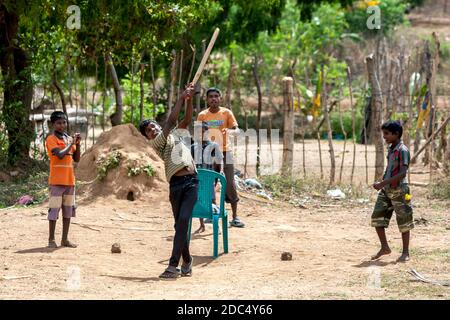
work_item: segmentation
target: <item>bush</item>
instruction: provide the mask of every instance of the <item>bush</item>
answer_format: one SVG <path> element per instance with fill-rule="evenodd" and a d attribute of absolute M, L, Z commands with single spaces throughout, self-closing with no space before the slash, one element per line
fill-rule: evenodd
<path fill-rule="evenodd" d="M 444 42 L 446 43 L 442 43 L 440 47 L 440 56 L 443 61 L 450 61 L 450 42 Z"/>
<path fill-rule="evenodd" d="M 125 78 L 121 80 L 123 89 L 125 94 L 123 98 L 124 110 L 123 123 L 131 123 L 131 105 L 135 106 L 134 107 L 133 118 L 133 123 L 137 128 L 139 124 L 140 114 L 139 106 L 140 102 L 140 92 L 139 75 L 138 73 L 134 75 L 134 83 L 132 87 L 131 74 L 127 74 Z M 154 106 L 153 102 L 149 100 L 148 93 L 144 92 L 143 119 L 153 119 L 153 112 Z M 157 103 L 156 110 L 156 118 L 165 112 L 165 105 L 162 103 Z M 148 83 L 144 81 L 144 91 L 149 87 Z"/>
<path fill-rule="evenodd" d="M 152 165 L 150 163 L 144 166 L 138 166 L 136 167 L 128 166 L 128 174 L 126 174 L 130 177 L 138 176 L 139 174 L 144 173 L 149 177 L 151 177 L 155 176 L 156 172 Z"/>
<path fill-rule="evenodd" d="M 450 200 L 450 176 L 447 176 L 447 177 L 443 179 L 438 182 L 432 184 L 430 188 L 432 198 L 433 197 L 434 198 L 446 200 Z"/>
<path fill-rule="evenodd" d="M 326 193 L 327 187 L 327 182 L 323 180 L 317 179 L 303 179 L 295 178 L 291 176 L 273 175 L 269 175 L 265 176 L 261 176 L 261 180 L 264 186 L 271 192 L 274 197 L 286 200 L 290 199 L 291 197 L 300 196 L 301 194 L 308 193 L 310 194 L 316 192 L 320 194 Z"/>
<path fill-rule="evenodd" d="M 97 168 L 98 176 L 99 180 L 103 180 L 107 175 L 109 170 L 110 170 L 119 166 L 122 156 L 122 155 L 119 151 L 115 150 L 107 156 L 100 157 L 97 161 Z"/>
<path fill-rule="evenodd" d="M 351 9 L 345 14 L 345 18 L 349 26 L 349 32 L 356 33 L 360 33 L 373 36 L 381 32 L 386 35 L 390 33 L 396 26 L 405 22 L 404 15 L 407 4 L 401 0 L 382 0 L 378 6 L 379 6 L 381 13 L 381 29 L 379 30 L 375 29 L 371 30 L 367 28 L 367 21 L 370 15 L 366 12 L 367 8 L 366 4 Z"/>
<path fill-rule="evenodd" d="M 333 137 L 338 136 L 343 138 L 344 134 L 341 127 L 339 113 L 335 112 L 336 113 L 331 113 L 330 117 L 331 127 L 332 125 Z M 347 111 L 342 113 L 342 120 L 345 131 L 348 139 L 353 138 L 352 129 L 352 111 Z M 357 138 L 362 129 L 363 123 L 363 116 L 360 111 L 356 111 L 355 118 L 355 132 Z"/>
<path fill-rule="evenodd" d="M 47 198 L 48 194 L 48 171 L 41 171 L 36 173 L 32 174 L 27 177 L 21 177 L 16 179 L 11 182 L 5 183 L 0 183 L 0 208 L 6 207 L 14 205 L 19 198 L 24 195 L 29 195 L 33 197 L 35 205 L 41 203 Z"/>

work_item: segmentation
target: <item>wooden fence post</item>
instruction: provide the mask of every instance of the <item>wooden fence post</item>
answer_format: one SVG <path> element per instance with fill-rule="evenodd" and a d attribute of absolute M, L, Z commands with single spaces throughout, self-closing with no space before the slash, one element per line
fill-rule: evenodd
<path fill-rule="evenodd" d="M 284 111 L 283 128 L 283 151 L 282 174 L 292 174 L 293 162 L 294 136 L 294 121 L 293 98 L 293 77 L 284 77 L 283 80 Z"/>

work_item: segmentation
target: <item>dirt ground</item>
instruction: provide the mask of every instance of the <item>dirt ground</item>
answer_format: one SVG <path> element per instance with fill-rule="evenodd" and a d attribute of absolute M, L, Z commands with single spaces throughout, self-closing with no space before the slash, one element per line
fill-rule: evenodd
<path fill-rule="evenodd" d="M 229 234 L 230 249 L 228 254 L 221 254 L 218 259 L 212 259 L 212 227 L 208 224 L 206 232 L 192 237 L 191 250 L 194 257 L 194 273 L 192 278 L 182 278 L 175 281 L 160 281 L 158 276 L 166 266 L 171 250 L 173 226 L 167 188 L 162 188 L 152 199 L 161 199 L 156 202 L 118 200 L 114 198 L 102 198 L 92 201 L 88 198 L 78 201 L 77 217 L 71 227 L 71 239 L 80 246 L 76 249 L 60 248 L 55 250 L 45 248 L 48 231 L 46 216 L 46 203 L 39 207 L 0 210 L 0 277 L 25 276 L 29 278 L 0 280 L 0 299 L 450 299 L 450 288 L 416 281 L 408 272 L 411 268 L 434 280 L 450 280 L 450 202 L 431 201 L 426 196 L 426 188 L 412 187 L 415 220 L 419 221 L 412 233 L 411 250 L 412 260 L 403 264 L 395 262 L 401 251 L 401 238 L 394 220 L 387 232 L 393 253 L 375 262 L 369 262 L 370 256 L 378 250 L 378 239 L 368 222 L 377 193 L 368 188 L 366 200 L 351 199 L 335 201 L 313 196 L 305 210 L 285 202 L 264 200 L 246 192 L 241 193 L 240 216 L 246 224 L 245 228 L 231 228 Z M 412 181 L 429 181 L 425 169 L 413 168 Z M 111 245 L 118 241 L 122 248 L 122 254 L 111 254 Z M 293 261 L 281 261 L 280 256 L 285 250 L 292 253 Z M 355 178 L 364 184 L 365 174 L 361 167 L 355 174 Z M 364 162 L 364 153 L 358 153 L 357 162 Z M 318 175 L 317 166 L 315 171 L 308 171 L 309 176 Z M 373 163 L 373 152 L 369 152 L 369 163 Z M 58 223 L 57 238 L 60 237 L 61 227 Z M 194 221 L 194 228 L 198 226 L 198 221 Z"/>

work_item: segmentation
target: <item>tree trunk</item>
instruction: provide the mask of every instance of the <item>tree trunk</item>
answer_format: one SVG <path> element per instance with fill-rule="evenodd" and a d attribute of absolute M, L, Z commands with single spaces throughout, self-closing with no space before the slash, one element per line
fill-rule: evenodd
<path fill-rule="evenodd" d="M 356 152 L 356 135 L 355 124 L 356 122 L 355 107 L 353 103 L 353 98 L 352 81 L 351 70 L 349 66 L 347 68 L 347 75 L 349 83 L 349 89 L 350 101 L 352 113 L 352 132 L 353 152 L 352 167 L 350 181 L 351 186 L 353 184 L 353 180 L 355 168 Z"/>
<path fill-rule="evenodd" d="M 179 74 L 178 79 L 177 96 L 177 101 L 179 98 L 182 90 L 182 81 L 183 65 L 184 53 L 182 49 L 181 51 L 179 61 Z"/>
<path fill-rule="evenodd" d="M 52 79 L 52 83 L 53 85 L 56 89 L 60 97 L 63 112 L 67 115 L 66 101 L 64 93 L 62 89 L 57 80 L 55 67 L 55 60 L 54 62 L 54 66 Z M 69 132 L 69 123 L 67 123 L 67 129 Z"/>
<path fill-rule="evenodd" d="M 258 105 L 257 120 L 256 124 L 257 140 L 257 147 L 256 168 L 256 174 L 259 178 L 260 174 L 260 148 L 261 150 L 260 141 L 260 136 L 259 131 L 261 127 L 261 123 L 262 101 L 262 97 L 261 86 L 259 77 L 258 72 L 258 57 L 256 56 L 254 57 L 253 74 L 258 95 Z"/>
<path fill-rule="evenodd" d="M 154 69 L 153 54 L 151 54 L 150 66 L 152 81 L 152 89 L 153 95 L 152 93 L 153 101 L 153 119 L 156 119 L 157 113 L 157 99 L 156 86 L 156 82 L 154 73 Z"/>
<path fill-rule="evenodd" d="M 8 131 L 8 164 L 12 166 L 16 165 L 21 161 L 29 158 L 30 145 L 33 137 L 33 127 L 29 119 L 33 92 L 31 77 L 30 59 L 24 50 L 16 45 L 19 43 L 18 35 L 19 25 L 19 16 L 14 12 L 8 10 L 5 5 L 0 5 L 0 63 L 3 81 L 3 94 L 4 96 L 2 112 L 6 130 Z"/>
<path fill-rule="evenodd" d="M 173 50 L 172 55 L 172 60 L 170 77 L 170 82 L 169 93 L 167 103 L 167 119 L 169 115 L 170 115 L 174 101 L 175 95 L 175 89 L 177 74 L 177 54 L 175 50 Z"/>
<path fill-rule="evenodd" d="M 328 108 L 327 98 L 326 77 L 323 63 L 321 66 L 322 80 L 322 92 L 321 97 L 322 101 L 321 102 L 324 114 L 324 118 L 327 125 L 328 139 L 330 158 L 331 164 L 329 185 L 332 186 L 335 182 L 335 175 L 336 167 L 335 156 L 332 138 L 332 131 Z"/>
<path fill-rule="evenodd" d="M 143 121 L 144 105 L 144 93 L 145 95 L 144 88 L 144 74 L 145 66 L 142 62 L 140 65 L 140 112 L 139 123 Z"/>
<path fill-rule="evenodd" d="M 293 79 L 290 77 L 284 77 L 283 80 L 284 106 L 283 133 L 283 151 L 282 174 L 292 174 L 293 163 L 294 135 L 294 123 L 293 100 Z"/>
<path fill-rule="evenodd" d="M 347 138 L 347 133 L 344 126 L 342 116 L 340 104 L 340 102 L 339 100 L 338 107 L 339 117 L 342 133 L 343 131 L 344 139 L 344 144 L 342 154 L 341 164 L 340 168 L 339 179 L 339 183 L 343 182 L 342 181 L 342 175 L 344 166 L 344 162 L 346 150 Z M 343 96 L 341 91 L 340 95 L 340 99 Z"/>
<path fill-rule="evenodd" d="M 96 115 L 94 114 L 95 98 L 98 88 L 98 59 L 96 55 L 95 57 L 95 82 L 94 89 L 92 97 L 91 110 L 92 116 L 91 114 L 92 122 L 92 145 L 96 144 L 95 143 L 95 124 Z"/>
<path fill-rule="evenodd" d="M 448 134 L 447 138 L 447 142 L 446 144 L 447 146 L 444 158 L 444 170 L 448 176 L 449 173 L 450 175 L 450 134 Z"/>
<path fill-rule="evenodd" d="M 133 123 L 134 117 L 134 76 L 135 72 L 134 67 L 134 55 L 132 51 L 132 54 L 130 66 L 131 80 L 130 99 L 130 109 L 131 107 L 130 114 L 130 123 L 134 124 Z"/>
<path fill-rule="evenodd" d="M 225 96 L 225 106 L 230 109 L 231 109 L 231 94 L 233 81 L 235 70 L 236 72 L 236 66 L 233 62 L 233 55 L 234 54 L 230 53 L 230 66 L 229 73 L 227 81 L 227 86 Z"/>
<path fill-rule="evenodd" d="M 440 136 L 439 145 L 436 155 L 436 159 L 439 161 L 442 161 L 446 153 L 447 145 L 447 141 L 446 136 L 447 138 L 447 132 L 446 127 L 444 127 L 441 132 Z M 442 121 L 445 121 L 444 116 L 442 117 Z"/>
<path fill-rule="evenodd" d="M 381 129 L 381 121 L 382 99 L 382 94 L 379 82 L 376 74 L 373 56 L 373 54 L 366 57 L 366 61 L 369 80 L 372 90 L 372 134 L 375 145 L 376 156 L 375 169 L 375 181 L 382 179 L 384 168 L 384 149 L 382 136 Z"/>
<path fill-rule="evenodd" d="M 123 114 L 122 91 L 112 59 L 111 55 L 109 52 L 105 57 L 105 64 L 106 64 L 113 82 L 113 86 L 115 94 L 116 108 L 115 112 L 110 116 L 111 124 L 113 126 L 120 125 L 122 122 Z"/>
<path fill-rule="evenodd" d="M 102 131 L 105 131 L 105 108 L 107 89 L 106 90 L 107 84 L 107 69 L 106 62 L 105 60 L 104 69 L 104 80 L 102 96 L 102 117 L 101 121 Z"/>

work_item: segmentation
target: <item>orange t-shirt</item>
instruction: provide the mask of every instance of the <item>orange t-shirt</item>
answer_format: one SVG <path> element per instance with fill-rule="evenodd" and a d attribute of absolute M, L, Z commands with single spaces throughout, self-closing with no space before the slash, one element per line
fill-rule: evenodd
<path fill-rule="evenodd" d="M 48 155 L 50 160 L 50 164 L 49 185 L 56 185 L 75 186 L 75 180 L 73 162 L 72 155 L 76 150 L 76 146 L 72 146 L 71 150 L 61 159 L 60 159 L 55 155 L 52 154 L 52 150 L 56 148 L 61 150 L 65 148 L 70 142 L 65 139 L 59 139 L 56 135 L 52 134 L 47 137 L 46 142 L 46 147 Z"/>
<path fill-rule="evenodd" d="M 197 121 L 202 121 L 207 123 L 209 128 L 208 133 L 209 138 L 220 146 L 221 151 L 224 152 L 231 151 L 230 143 L 226 135 L 221 131 L 224 129 L 230 129 L 239 126 L 231 110 L 223 107 L 220 107 L 218 112 L 214 113 L 210 112 L 209 109 L 204 110 L 200 112 L 197 118 Z"/>

